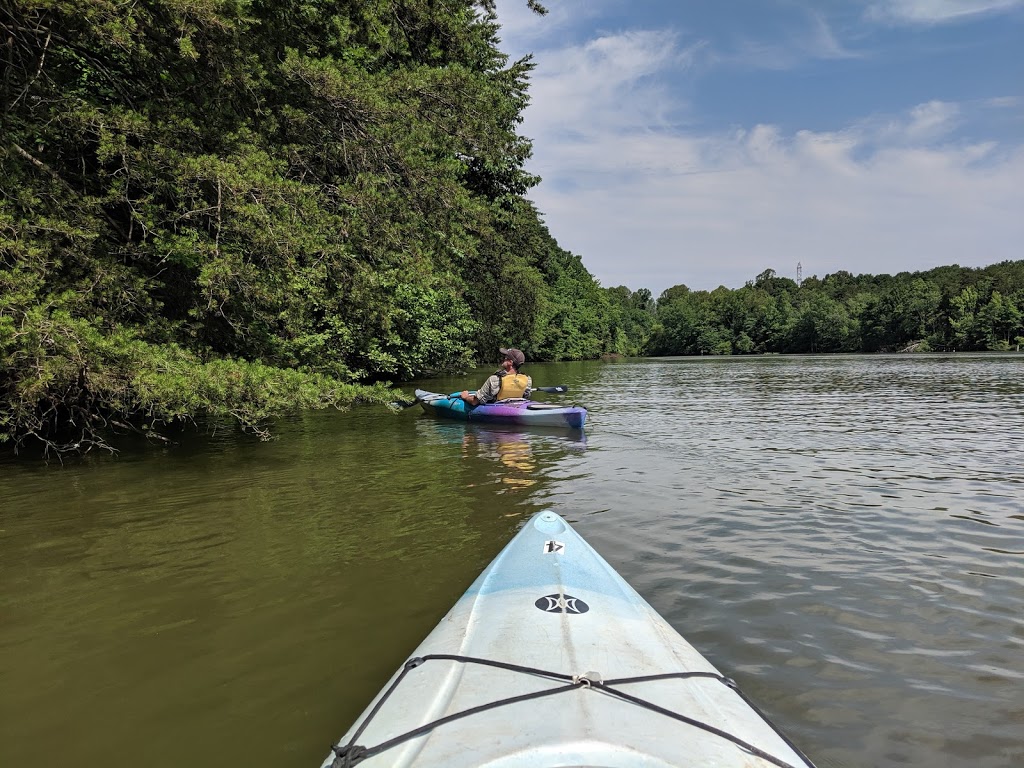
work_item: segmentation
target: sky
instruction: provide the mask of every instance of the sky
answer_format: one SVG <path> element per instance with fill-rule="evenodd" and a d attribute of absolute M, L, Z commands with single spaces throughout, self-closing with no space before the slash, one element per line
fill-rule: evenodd
<path fill-rule="evenodd" d="M 601 285 L 651 289 L 654 296 L 679 283 L 698 291 L 740 287 L 767 269 L 793 279 L 845 270 L 854 274 L 914 272 L 950 264 L 974 267 L 1024 258 L 1024 0 L 541 0 L 550 13 L 539 17 L 521 0 L 498 0 L 501 47 L 514 60 L 531 53 L 535 64 L 520 133 L 534 142 L 527 170 L 543 178 L 528 194 L 561 247 L 576 254 Z"/>

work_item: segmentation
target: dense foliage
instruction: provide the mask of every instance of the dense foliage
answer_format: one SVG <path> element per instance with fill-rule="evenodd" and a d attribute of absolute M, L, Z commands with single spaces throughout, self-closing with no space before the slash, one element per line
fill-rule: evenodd
<path fill-rule="evenodd" d="M 977 269 L 948 266 L 924 272 L 893 275 L 854 275 L 844 271 L 798 283 L 767 270 L 738 290 L 691 291 L 681 284 L 664 292 L 656 303 L 657 323 L 646 349 L 653 355 L 844 352 L 1017 350 L 1024 342 L 1024 261 L 1014 261 Z"/>
<path fill-rule="evenodd" d="M 0 96 L 0 441 L 36 441 L 49 451 L 107 445 L 111 428 L 143 428 L 208 414 L 227 415 L 257 430 L 265 417 L 284 410 L 389 398 L 387 387 L 366 385 L 493 359 L 497 345 L 515 343 L 535 358 L 584 357 L 603 350 L 613 314 L 579 259 L 559 249 L 523 194 L 536 180 L 522 170 L 531 146 L 515 132 L 527 100 L 528 59 L 512 63 L 500 52 L 492 2 L 468 0 L 145 0 L 0 0 L 3 69 Z"/>

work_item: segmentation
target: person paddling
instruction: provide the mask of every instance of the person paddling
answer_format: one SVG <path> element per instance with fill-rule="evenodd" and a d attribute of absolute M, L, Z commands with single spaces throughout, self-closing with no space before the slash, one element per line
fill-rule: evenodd
<path fill-rule="evenodd" d="M 503 357 L 501 369 L 491 375 L 475 393 L 465 390 L 459 393 L 459 397 L 471 406 L 491 403 L 501 400 L 513 398 L 529 398 L 532 390 L 532 380 L 530 376 L 520 373 L 521 366 L 525 364 L 525 355 L 521 350 L 514 348 L 501 348 L 499 351 Z"/>

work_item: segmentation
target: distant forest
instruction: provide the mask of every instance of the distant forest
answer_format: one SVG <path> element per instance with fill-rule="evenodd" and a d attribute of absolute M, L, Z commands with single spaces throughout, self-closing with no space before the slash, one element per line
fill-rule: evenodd
<path fill-rule="evenodd" d="M 766 271 L 742 289 L 698 292 L 677 285 L 655 300 L 648 289 L 602 288 L 577 256 L 559 247 L 526 194 L 540 180 L 525 171 L 532 144 L 516 132 L 529 99 L 530 58 L 512 62 L 501 51 L 493 0 L 398 0 L 394 2 L 278 0 L 207 1 L 2 0 L 0 15 L 0 443 L 58 453 L 110 446 L 114 435 L 132 430 L 155 436 L 164 426 L 209 417 L 230 419 L 263 435 L 268 418 L 296 409 L 389 401 L 394 382 L 495 361 L 498 346 L 517 345 L 532 361 L 590 359 L 609 354 L 724 354 L 922 349 L 1009 349 L 1020 343 L 1024 285 L 1021 262 L 974 270 L 948 267 L 917 275 L 870 277 L 842 273 L 797 284 Z"/>
<path fill-rule="evenodd" d="M 844 271 L 796 282 L 767 270 L 737 290 L 691 291 L 681 284 L 664 292 L 649 310 L 654 318 L 641 345 L 647 355 L 671 355 L 783 353 L 1018 350 L 1024 342 L 1024 261 L 1009 261 L 978 269 L 947 265 L 924 272 L 857 276 Z"/>

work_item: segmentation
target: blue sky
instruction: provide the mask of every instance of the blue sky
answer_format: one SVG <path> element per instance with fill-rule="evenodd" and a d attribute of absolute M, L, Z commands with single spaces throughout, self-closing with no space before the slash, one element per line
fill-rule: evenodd
<path fill-rule="evenodd" d="M 521 133 L 534 141 L 534 155 L 527 168 L 544 179 L 530 194 L 560 246 L 577 254 L 602 285 L 651 289 L 655 296 L 675 284 L 695 289 L 738 288 L 767 268 L 794 279 L 798 262 L 805 277 L 843 270 L 873 274 L 923 270 L 946 264 L 978 266 L 1024 257 L 1024 0 L 542 0 L 551 13 L 541 18 L 527 9 L 525 0 L 498 0 L 502 48 L 515 59 L 531 52 L 536 64 Z"/>

